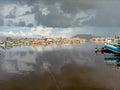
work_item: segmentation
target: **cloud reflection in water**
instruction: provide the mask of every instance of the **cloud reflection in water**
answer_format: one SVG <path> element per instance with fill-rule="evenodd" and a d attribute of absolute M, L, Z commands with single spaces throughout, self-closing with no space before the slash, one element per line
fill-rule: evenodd
<path fill-rule="evenodd" d="M 52 49 L 46 50 L 48 49 L 44 49 L 44 50 L 40 48 L 39 50 L 35 48 L 34 49 L 30 47 L 26 51 L 25 49 L 15 50 L 11 49 L 7 51 L 6 51 L 1 60 L 1 67 L 2 71 L 6 73 L 19 74 L 27 74 L 21 81 L 20 77 L 15 79 L 15 80 L 7 82 L 5 85 L 9 85 L 9 90 L 13 90 L 14 87 L 24 88 L 20 90 L 25 90 L 25 88 L 33 90 L 37 87 L 38 89 L 35 90 L 41 90 L 40 88 L 44 89 L 45 90 L 56 89 L 60 88 L 60 90 L 74 90 L 80 89 L 89 90 L 94 90 L 98 89 L 103 90 L 115 90 L 113 89 L 119 90 L 120 89 L 119 84 L 119 73 L 112 70 L 106 66 L 102 59 L 104 59 L 104 56 L 96 56 L 94 52 L 92 50 L 95 44 L 90 44 L 88 47 L 88 44 L 83 44 L 79 46 L 60 47 Z M 9 83 L 13 82 L 12 83 L 12 84 Z M 86 49 L 89 48 L 91 49 Z M 57 82 L 57 87 L 56 85 Z M 6 90 L 8 89 L 3 89 Z"/>

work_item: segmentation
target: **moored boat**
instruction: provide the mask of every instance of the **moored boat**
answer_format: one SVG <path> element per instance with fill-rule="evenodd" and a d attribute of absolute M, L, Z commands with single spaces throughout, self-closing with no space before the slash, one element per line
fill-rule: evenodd
<path fill-rule="evenodd" d="M 109 43 L 105 43 L 104 47 L 105 49 L 110 51 L 116 54 L 120 54 L 120 35 L 117 35 L 116 37 L 116 34 L 114 40 L 110 42 L 109 40 Z"/>
<path fill-rule="evenodd" d="M 109 45 L 105 45 L 104 48 L 108 50 L 113 52 L 114 53 L 120 53 L 120 45 L 116 44 L 107 44 Z"/>

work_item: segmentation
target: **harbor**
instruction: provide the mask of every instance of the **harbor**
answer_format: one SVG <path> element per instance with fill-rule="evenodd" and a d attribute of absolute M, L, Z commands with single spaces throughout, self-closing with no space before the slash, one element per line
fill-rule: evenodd
<path fill-rule="evenodd" d="M 0 90 L 120 90 L 120 36 L 120 0 L 0 0 Z"/>
<path fill-rule="evenodd" d="M 61 38 L 63 37 L 55 38 L 48 38 L 44 37 L 38 38 L 27 38 L 13 39 L 9 37 L 8 37 L 4 39 L 1 39 L 0 42 L 0 47 L 5 48 L 10 48 L 18 46 L 54 46 L 69 45 L 73 45 L 82 43 L 86 42 L 86 39 L 82 38 Z"/>

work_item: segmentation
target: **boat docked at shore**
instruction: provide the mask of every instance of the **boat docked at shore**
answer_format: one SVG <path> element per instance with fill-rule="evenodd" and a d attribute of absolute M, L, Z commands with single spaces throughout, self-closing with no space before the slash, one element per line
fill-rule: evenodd
<path fill-rule="evenodd" d="M 108 44 L 104 46 L 105 49 L 117 54 L 120 54 L 120 45 L 118 44 Z"/>
<path fill-rule="evenodd" d="M 116 36 L 115 34 L 115 37 L 113 41 L 107 41 L 110 43 L 105 43 L 104 47 L 105 49 L 110 51 L 116 54 L 120 54 L 120 35 Z"/>
<path fill-rule="evenodd" d="M 105 42 L 103 47 L 101 48 L 96 48 L 96 52 L 107 53 L 111 53 L 115 54 L 120 55 L 120 35 L 116 36 L 116 34 L 114 39 L 112 38 L 113 39 L 109 39 Z"/>
<path fill-rule="evenodd" d="M 116 37 L 113 39 L 112 40 L 108 39 L 108 41 L 103 44 L 105 45 L 101 48 L 96 48 L 96 54 L 97 52 L 106 53 L 110 53 L 114 55 L 115 56 L 109 57 L 107 57 L 104 59 L 105 63 L 109 64 L 107 63 L 111 64 L 109 65 L 114 64 L 116 66 L 120 66 L 120 36 L 118 37 Z"/>

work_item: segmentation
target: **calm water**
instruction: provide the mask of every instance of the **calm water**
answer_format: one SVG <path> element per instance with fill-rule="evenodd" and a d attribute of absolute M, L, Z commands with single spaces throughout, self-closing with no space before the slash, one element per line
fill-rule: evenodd
<path fill-rule="evenodd" d="M 105 63 L 104 62 L 104 58 L 110 56 L 110 54 L 96 54 L 95 51 L 96 43 L 87 42 L 80 45 L 69 46 L 55 47 L 17 47 L 5 50 L 1 49 L 0 56 L 0 90 L 120 90 L 120 85 L 119 87 L 120 79 L 119 71 L 116 70 L 112 68 Z M 97 45 L 101 45 L 99 44 L 97 44 Z"/>

